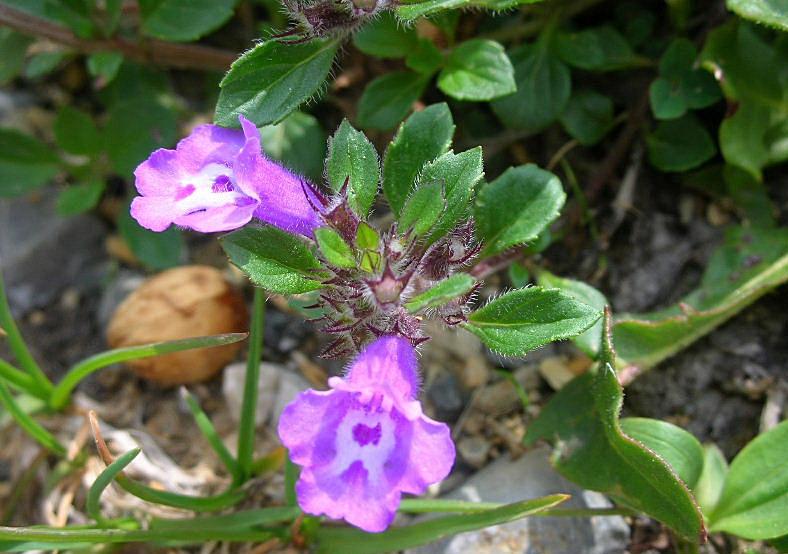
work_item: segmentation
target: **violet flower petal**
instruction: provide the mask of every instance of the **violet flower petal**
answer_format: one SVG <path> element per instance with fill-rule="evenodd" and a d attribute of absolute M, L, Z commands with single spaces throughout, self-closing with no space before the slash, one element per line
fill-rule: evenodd
<path fill-rule="evenodd" d="M 262 154 L 259 130 L 241 115 L 240 119 L 246 138 L 246 143 L 237 158 L 233 167 L 238 187 L 249 195 L 253 195 L 260 200 L 259 206 L 255 213 L 255 217 L 278 227 L 286 231 L 311 237 L 315 229 L 323 224 L 315 207 L 322 205 L 312 191 L 312 184 Z"/>
<path fill-rule="evenodd" d="M 329 383 L 333 390 L 319 392 L 310 390 L 302 393 L 284 410 L 279 422 L 279 436 L 289 451 L 291 461 L 303 467 L 296 490 L 300 506 L 307 513 L 341 519 L 370 532 L 384 531 L 394 518 L 402 493 L 422 494 L 429 485 L 445 478 L 453 464 L 455 453 L 448 426 L 424 416 L 417 400 L 418 383 L 415 351 L 408 340 L 401 337 L 385 336 L 370 344 L 355 360 L 344 378 L 332 378 Z"/>

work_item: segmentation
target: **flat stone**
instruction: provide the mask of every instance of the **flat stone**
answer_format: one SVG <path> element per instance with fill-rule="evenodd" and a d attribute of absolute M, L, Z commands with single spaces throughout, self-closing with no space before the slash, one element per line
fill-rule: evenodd
<path fill-rule="evenodd" d="M 585 518 L 553 517 L 533 517 L 476 531 L 456 535 L 420 548 L 409 550 L 407 554 L 515 554 L 624 554 L 629 542 L 629 527 L 621 516 Z M 451 499 L 509 503 L 557 493 L 567 493 L 573 496 L 560 507 L 571 508 L 607 508 L 612 506 L 602 494 L 582 490 L 556 473 L 549 463 L 549 448 L 538 448 L 513 461 L 507 457 L 501 458 L 472 476 L 461 486 L 444 497 Z"/>

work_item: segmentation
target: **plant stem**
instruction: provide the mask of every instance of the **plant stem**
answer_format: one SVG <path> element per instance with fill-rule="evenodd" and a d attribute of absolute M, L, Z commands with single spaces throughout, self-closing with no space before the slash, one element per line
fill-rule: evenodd
<path fill-rule="evenodd" d="M 5 382 L 0 381 L 0 402 L 21 427 L 33 438 L 43 446 L 53 453 L 64 458 L 67 456 L 67 449 L 50 433 L 45 429 L 36 421 L 22 410 L 9 390 Z"/>
<path fill-rule="evenodd" d="M 54 387 L 35 360 L 29 350 L 12 316 L 6 294 L 2 275 L 0 272 L 0 326 L 4 330 L 11 349 L 20 366 L 30 375 L 37 385 L 36 387 L 40 393 L 49 394 Z"/>
<path fill-rule="evenodd" d="M 152 39 L 134 41 L 117 37 L 108 39 L 83 39 L 75 35 L 70 29 L 1 3 L 0 4 L 0 25 L 8 27 L 23 34 L 44 38 L 86 54 L 105 51 L 116 51 L 122 53 L 126 58 L 139 62 L 184 69 L 211 70 L 225 71 L 237 56 L 233 52 L 195 44 L 181 44 Z"/>
<path fill-rule="evenodd" d="M 257 409 L 260 366 L 261 360 L 265 313 L 265 290 L 255 287 L 254 295 L 245 380 L 240 418 L 237 455 L 240 479 L 239 484 L 247 479 L 252 475 L 255 434 L 255 417 Z"/>

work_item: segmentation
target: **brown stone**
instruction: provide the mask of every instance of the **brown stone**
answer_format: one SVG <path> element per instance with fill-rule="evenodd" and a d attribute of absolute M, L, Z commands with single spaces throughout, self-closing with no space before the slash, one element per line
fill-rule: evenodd
<path fill-rule="evenodd" d="M 247 331 L 248 313 L 242 296 L 224 278 L 219 270 L 208 266 L 185 266 L 165 271 L 148 279 L 121 303 L 111 318 L 107 333 L 107 342 L 114 348 L 217 334 Z M 127 362 L 128 366 L 140 376 L 163 385 L 179 385 L 208 380 L 234 359 L 243 342 L 218 347 L 195 349 Z"/>

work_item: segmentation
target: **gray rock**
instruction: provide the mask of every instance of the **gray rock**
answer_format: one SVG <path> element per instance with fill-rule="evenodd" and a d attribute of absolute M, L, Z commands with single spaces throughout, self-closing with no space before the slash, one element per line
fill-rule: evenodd
<path fill-rule="evenodd" d="M 5 199 L 0 204 L 0 267 L 6 280 L 7 292 L 14 316 L 19 316 L 47 304 L 59 295 L 63 289 L 70 285 L 76 286 L 81 292 L 96 287 L 106 273 L 106 255 L 103 245 L 105 231 L 102 223 L 95 217 L 86 215 L 64 218 L 57 215 L 55 209 L 56 191 L 49 189 L 43 191 L 40 201 L 32 201 L 26 198 Z"/>
<path fill-rule="evenodd" d="M 408 551 L 409 554 L 502 554 L 506 553 L 533 554 L 624 554 L 629 541 L 629 528 L 621 516 L 587 518 L 531 517 L 506 524 L 457 535 L 429 545 Z M 564 479 L 553 470 L 548 460 L 549 449 L 541 448 L 528 452 L 517 460 L 501 458 L 474 475 L 463 485 L 445 497 L 470 501 L 513 502 L 556 493 L 567 493 L 573 496 L 561 507 L 582 508 L 606 508 L 612 505 L 599 493 L 583 490 Z"/>
<path fill-rule="evenodd" d="M 273 428 L 275 428 L 285 407 L 293 401 L 300 392 L 310 388 L 310 384 L 306 380 L 296 373 L 289 371 L 282 371 L 280 375 L 279 385 L 270 421 Z"/>
<path fill-rule="evenodd" d="M 426 395 L 434 409 L 435 418 L 441 421 L 455 421 L 461 413 L 465 405 L 465 398 L 458 379 L 450 373 L 441 371 L 436 377 L 428 386 Z"/>

